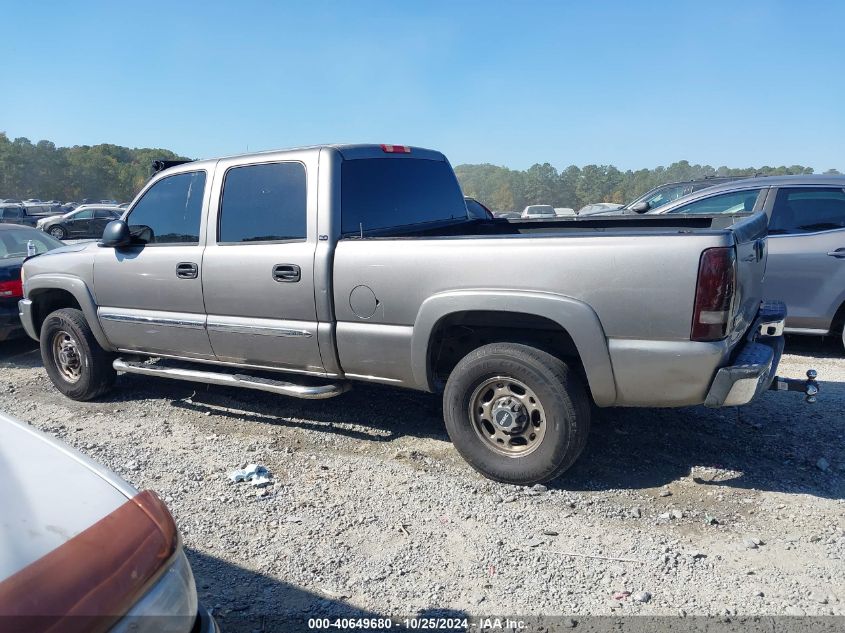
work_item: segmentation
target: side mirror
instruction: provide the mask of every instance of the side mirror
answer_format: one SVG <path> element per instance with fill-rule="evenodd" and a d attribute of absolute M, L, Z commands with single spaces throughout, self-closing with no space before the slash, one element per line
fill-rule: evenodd
<path fill-rule="evenodd" d="M 650 208 L 650 204 L 646 201 L 642 201 L 635 204 L 630 207 L 633 212 L 640 214 L 647 212 Z"/>
<path fill-rule="evenodd" d="M 103 247 L 119 248 L 130 244 L 131 240 L 131 234 L 128 224 L 122 220 L 113 220 L 106 225 L 101 239 L 99 245 Z"/>

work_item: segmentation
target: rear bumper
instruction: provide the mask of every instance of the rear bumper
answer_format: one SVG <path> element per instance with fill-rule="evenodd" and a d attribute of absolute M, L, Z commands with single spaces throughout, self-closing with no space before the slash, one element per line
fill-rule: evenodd
<path fill-rule="evenodd" d="M 707 407 L 737 406 L 749 403 L 764 391 L 768 390 L 775 377 L 784 346 L 783 330 L 786 317 L 786 306 L 780 302 L 763 302 L 756 319 L 745 340 L 738 348 L 730 365 L 719 369 L 711 386 L 704 403 Z"/>

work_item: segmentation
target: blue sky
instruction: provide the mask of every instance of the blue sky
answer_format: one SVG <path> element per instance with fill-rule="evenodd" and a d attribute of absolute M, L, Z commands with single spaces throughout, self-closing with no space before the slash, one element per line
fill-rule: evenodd
<path fill-rule="evenodd" d="M 0 68 L 0 129 L 10 136 L 52 140 L 61 145 L 109 143 L 143 147 L 165 147 L 194 158 L 325 142 L 390 142 L 442 149 L 454 164 L 488 162 L 521 169 L 542 161 L 555 165 L 614 164 L 623 169 L 655 166 L 679 160 L 730 166 L 797 164 L 845 170 L 845 7 L 843 2 L 541 2 L 451 1 L 168 2 L 164 1 L 43 3 L 3 1 L 4 39 Z"/>

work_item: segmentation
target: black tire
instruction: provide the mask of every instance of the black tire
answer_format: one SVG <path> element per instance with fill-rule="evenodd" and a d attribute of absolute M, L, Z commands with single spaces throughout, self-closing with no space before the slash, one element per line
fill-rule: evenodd
<path fill-rule="evenodd" d="M 51 313 L 45 320 L 40 331 L 40 346 L 42 359 L 49 377 L 58 390 L 69 398 L 80 401 L 87 401 L 96 398 L 109 390 L 116 378 L 116 372 L 112 365 L 115 356 L 102 348 L 94 336 L 81 310 L 70 308 L 64 308 Z M 69 355 L 65 352 L 63 361 L 61 352 L 56 349 L 66 343 L 65 350 L 76 350 Z M 78 374 L 76 380 L 69 378 L 69 374 Z"/>
<path fill-rule="evenodd" d="M 558 476 L 572 466 L 585 447 L 589 431 L 591 411 L 591 400 L 578 375 L 563 361 L 541 350 L 523 344 L 495 343 L 480 347 L 463 358 L 449 375 L 444 394 L 444 419 L 448 433 L 457 450 L 469 464 L 488 478 L 505 483 L 524 485 L 545 482 Z M 509 377 L 529 388 L 540 404 L 544 413 L 542 423 L 546 425 L 541 440 L 526 454 L 503 454 L 509 447 L 497 448 L 494 441 L 483 437 L 483 422 L 479 423 L 470 412 L 470 401 L 477 405 L 476 394 L 496 377 Z"/>
<path fill-rule="evenodd" d="M 53 237 L 60 240 L 65 240 L 67 237 L 67 231 L 63 227 L 56 225 L 58 226 L 52 226 L 46 231 Z"/>

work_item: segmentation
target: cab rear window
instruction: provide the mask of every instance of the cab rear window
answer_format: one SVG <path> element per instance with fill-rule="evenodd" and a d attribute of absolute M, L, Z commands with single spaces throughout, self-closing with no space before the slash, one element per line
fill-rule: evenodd
<path fill-rule="evenodd" d="M 343 162 L 341 170 L 341 230 L 344 235 L 356 234 L 408 226 L 467 219 L 467 211 L 462 193 L 448 162 L 438 160 L 386 158 L 348 160 Z"/>

